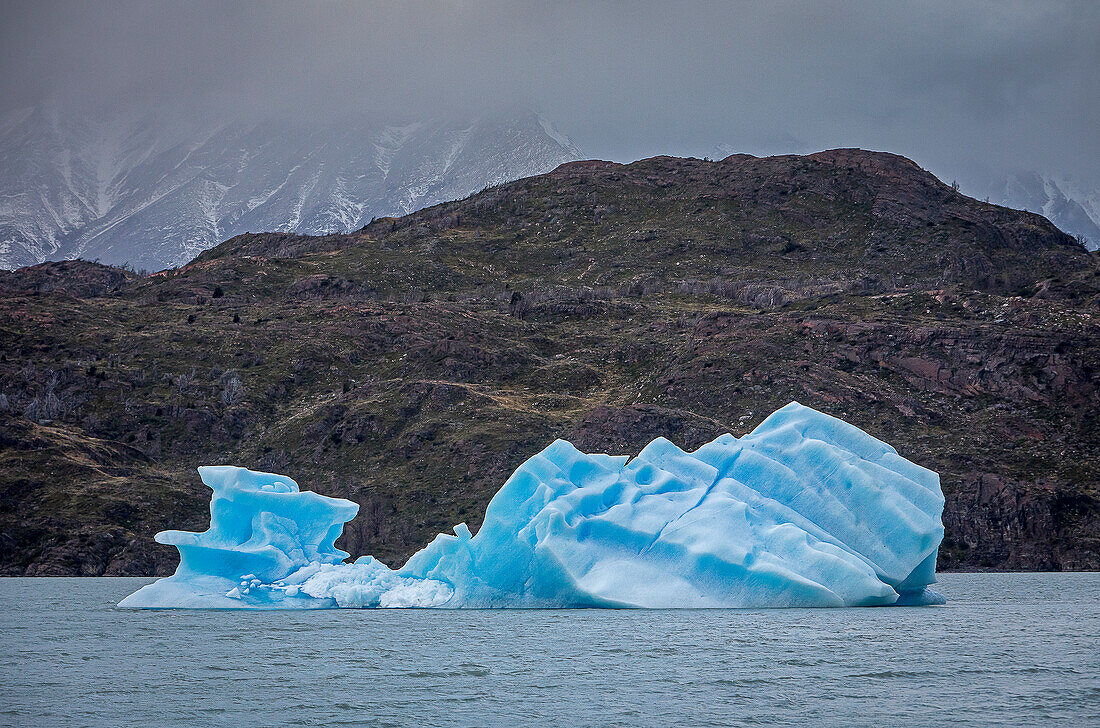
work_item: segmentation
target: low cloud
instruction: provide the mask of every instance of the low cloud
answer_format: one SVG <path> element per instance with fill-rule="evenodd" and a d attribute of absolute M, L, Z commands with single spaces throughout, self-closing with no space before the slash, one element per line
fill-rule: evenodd
<path fill-rule="evenodd" d="M 205 2 L 10 3 L 0 6 L 0 105 L 6 110 L 54 98 L 75 109 L 126 104 L 187 114 L 380 115 L 386 116 L 465 115 L 514 107 L 536 108 L 569 133 L 588 156 L 625 160 L 658 153 L 716 155 L 726 148 L 764 154 L 854 145 L 903 153 L 940 172 L 962 178 L 972 169 L 1032 168 L 1091 177 L 1100 154 L 1100 2 L 931 2 L 909 3 L 480 2 L 451 0 L 446 2 L 341 3 Z"/>

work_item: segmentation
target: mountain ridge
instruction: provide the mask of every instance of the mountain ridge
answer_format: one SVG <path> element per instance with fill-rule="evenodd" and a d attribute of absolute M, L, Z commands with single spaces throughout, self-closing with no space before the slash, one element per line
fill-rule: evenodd
<path fill-rule="evenodd" d="M 12 269 L 50 259 L 84 258 L 152 270 L 182 265 L 199 253 L 237 234 L 257 230 L 305 233 L 350 232 L 375 217 L 406 214 L 427 205 L 460 198 L 483 187 L 551 170 L 558 164 L 581 156 L 575 145 L 543 116 L 521 108 L 465 119 L 388 119 L 358 115 L 291 114 L 281 118 L 203 119 L 193 111 L 124 109 L 78 113 L 49 104 L 8 112 L 0 122 L 0 162 L 5 193 L 0 196 L 0 268 Z M 1093 187 L 1049 174 L 1016 172 L 969 181 L 965 187 L 1002 205 L 1038 211 L 1094 248 L 1100 240 L 1100 194 Z"/>
<path fill-rule="evenodd" d="M 10 115 L 0 136 L 0 156 L 5 162 L 5 184 L 11 192 L 0 206 L 0 266 L 12 268 L 50 258 L 84 257 L 156 270 L 182 264 L 203 250 L 246 230 L 294 230 L 305 233 L 353 230 L 374 216 L 408 213 L 427 204 L 462 197 L 485 186 L 545 171 L 580 155 L 575 146 L 534 113 L 453 121 L 426 119 L 401 124 L 366 118 L 303 121 L 281 120 L 244 120 L 178 129 L 149 116 L 73 120 L 57 111 L 32 109 L 27 113 Z"/>

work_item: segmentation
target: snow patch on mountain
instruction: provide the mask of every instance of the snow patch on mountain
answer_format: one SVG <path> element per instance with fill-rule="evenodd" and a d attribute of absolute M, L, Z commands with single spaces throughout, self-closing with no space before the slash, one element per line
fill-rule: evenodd
<path fill-rule="evenodd" d="M 543 119 L 530 113 L 456 121 L 429 119 L 396 123 L 365 118 L 301 122 L 274 119 L 190 126 L 130 112 L 99 120 L 62 114 L 55 109 L 32 108 L 6 114 L 0 121 L 0 181 L 0 268 L 10 269 L 51 259 L 80 257 L 150 269 L 180 265 L 223 240 L 243 232 L 282 231 L 316 234 L 356 230 L 377 216 L 405 214 L 438 202 L 460 198 L 485 187 L 543 172 L 581 156 L 575 146 Z"/>
<path fill-rule="evenodd" d="M 1062 230 L 1083 240 L 1088 248 L 1094 250 L 1100 245 L 1100 185 L 1091 185 L 1060 175 L 1042 174 L 1031 171 L 1009 173 L 990 183 L 988 197 L 991 202 L 1016 209 L 1022 209 L 1040 213 Z"/>

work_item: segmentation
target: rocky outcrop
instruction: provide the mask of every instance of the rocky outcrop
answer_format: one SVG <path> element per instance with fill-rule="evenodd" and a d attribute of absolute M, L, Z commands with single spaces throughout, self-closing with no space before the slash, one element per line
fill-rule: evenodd
<path fill-rule="evenodd" d="M 107 295 L 118 291 L 126 284 L 134 281 L 139 277 L 131 271 L 81 260 L 47 262 L 21 269 L 18 274 L 0 270 L 0 294 L 9 295 L 57 293 L 79 298 L 92 298 Z"/>
<path fill-rule="evenodd" d="M 947 569 L 964 567 L 1009 570 L 1100 570 L 1100 537 L 1096 525 L 1100 520 L 1100 502 L 1095 491 L 1089 492 L 1077 485 L 1010 482 L 993 473 L 974 473 L 962 479 L 948 496 L 944 514 L 946 537 L 940 556 L 941 565 Z"/>

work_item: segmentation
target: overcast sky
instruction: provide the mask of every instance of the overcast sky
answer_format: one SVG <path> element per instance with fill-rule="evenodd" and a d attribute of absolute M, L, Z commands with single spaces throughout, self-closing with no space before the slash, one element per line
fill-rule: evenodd
<path fill-rule="evenodd" d="M 1100 2 L 991 1 L 987 2 L 709 2 L 421 2 L 398 0 L 386 3 L 135 2 L 28 2 L 0 4 L 0 106 L 5 110 L 37 103 L 49 95 L 68 103 L 136 104 L 152 108 L 182 104 L 211 113 L 337 114 L 365 110 L 390 117 L 463 114 L 512 105 L 537 109 L 573 138 L 586 156 L 625 160 L 661 153 L 717 156 L 719 144 L 751 153 L 805 152 L 845 145 L 900 152 L 945 176 L 965 177 L 967 168 L 1028 168 L 1096 178 L 1100 150 Z"/>

